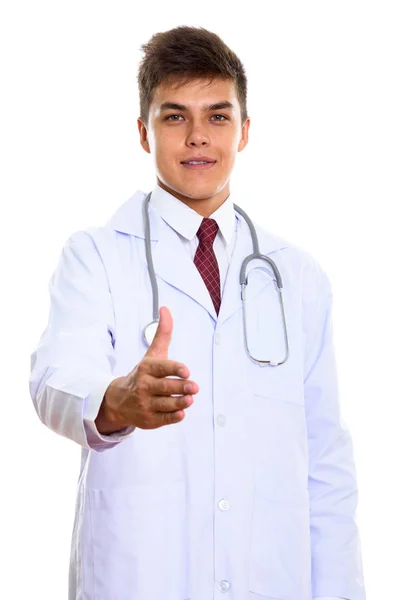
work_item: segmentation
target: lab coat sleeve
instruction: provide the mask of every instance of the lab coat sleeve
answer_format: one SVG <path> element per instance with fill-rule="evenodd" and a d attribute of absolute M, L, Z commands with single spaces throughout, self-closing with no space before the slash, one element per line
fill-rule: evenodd
<path fill-rule="evenodd" d="M 30 394 L 36 411 L 41 421 L 53 431 L 76 442 L 82 447 L 101 452 L 117 445 L 134 431 L 135 427 L 130 427 L 113 434 L 103 435 L 98 432 L 95 422 L 107 386 L 117 377 L 113 372 L 116 360 L 114 354 L 115 326 L 112 299 L 104 266 L 91 236 L 87 231 L 78 231 L 73 234 L 64 245 L 55 270 L 49 282 L 50 306 L 48 323 L 31 357 L 31 374 L 29 382 Z"/>
<path fill-rule="evenodd" d="M 304 390 L 309 456 L 308 489 L 310 517 L 310 533 L 312 564 L 312 592 L 314 598 L 325 597 L 345 598 L 349 600 L 365 600 L 365 591 L 359 535 L 356 517 L 358 493 L 351 435 L 341 417 L 332 326 L 332 292 L 329 278 L 318 264 L 314 264 L 309 270 L 304 287 L 305 334 L 304 373 Z"/>

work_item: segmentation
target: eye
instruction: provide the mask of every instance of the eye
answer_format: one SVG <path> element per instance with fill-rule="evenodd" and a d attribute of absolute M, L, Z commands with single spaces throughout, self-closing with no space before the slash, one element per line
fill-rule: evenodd
<path fill-rule="evenodd" d="M 178 117 L 182 115 L 173 114 L 175 115 L 170 115 L 165 118 L 165 120 L 174 120 L 176 119 L 171 119 L 171 117 Z"/>
<path fill-rule="evenodd" d="M 223 120 L 228 120 L 226 119 L 228 118 L 223 115 L 217 114 L 219 115 L 213 115 L 216 117 L 222 117 Z M 218 120 L 219 122 L 223 122 L 219 119 Z"/>

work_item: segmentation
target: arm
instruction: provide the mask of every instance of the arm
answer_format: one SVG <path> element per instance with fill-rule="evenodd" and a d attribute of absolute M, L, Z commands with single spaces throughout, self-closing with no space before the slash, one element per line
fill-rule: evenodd
<path fill-rule="evenodd" d="M 29 382 L 30 394 L 38 416 L 45 425 L 57 433 L 74 441 L 80 445 L 100 452 L 113 447 L 134 431 L 135 427 L 128 427 L 117 433 L 109 435 L 100 435 L 95 422 L 105 393 L 111 383 L 118 378 L 112 373 L 115 365 L 114 346 L 115 327 L 112 300 L 104 267 L 90 234 L 84 231 L 78 231 L 70 237 L 64 246 L 55 271 L 49 282 L 50 306 L 48 323 L 31 357 L 31 374 Z"/>
<path fill-rule="evenodd" d="M 330 283 L 326 275 L 315 262 L 308 270 L 304 285 L 304 303 L 303 308 L 305 317 L 304 390 L 309 453 L 309 469 L 308 486 L 310 509 L 310 533 L 312 560 L 312 591 L 315 599 L 327 594 L 350 600 L 365 600 L 365 593 L 359 536 L 356 518 L 358 494 L 351 436 L 341 417 L 332 328 L 332 293 Z"/>

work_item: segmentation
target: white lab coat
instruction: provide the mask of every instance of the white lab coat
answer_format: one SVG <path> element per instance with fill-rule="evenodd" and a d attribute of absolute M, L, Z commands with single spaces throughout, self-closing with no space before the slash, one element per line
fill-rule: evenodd
<path fill-rule="evenodd" d="M 130 428 L 118 435 L 99 435 L 94 422 L 105 390 L 112 380 L 131 371 L 147 350 L 142 338 L 143 327 L 152 319 L 151 287 L 145 258 L 142 207 L 145 192 L 139 191 L 121 206 L 106 226 L 75 232 L 64 246 L 49 287 L 51 301 L 49 323 L 31 357 L 30 393 L 39 417 L 45 425 L 83 447 L 72 542 L 69 584 L 69 600 L 308 600 L 320 596 L 366 600 L 356 513 L 358 496 L 351 438 L 340 413 L 331 321 L 332 294 L 329 280 L 319 264 L 308 253 L 255 225 L 262 253 L 274 259 L 282 275 L 290 352 L 289 361 L 275 368 L 254 363 L 245 352 L 239 273 L 243 258 L 253 252 L 249 230 L 242 216 L 238 215 L 237 239 L 227 276 L 218 320 L 207 287 L 172 229 L 150 208 L 151 238 L 161 304 L 169 307 L 175 323 L 168 358 L 185 363 L 200 389 L 182 422 L 152 430 Z M 252 353 L 263 359 L 283 352 L 282 322 L 275 287 L 262 261 L 251 262 L 247 300 Z"/>

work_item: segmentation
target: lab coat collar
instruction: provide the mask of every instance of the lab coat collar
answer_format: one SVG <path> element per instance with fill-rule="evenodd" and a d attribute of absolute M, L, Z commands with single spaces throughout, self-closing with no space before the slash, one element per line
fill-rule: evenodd
<path fill-rule="evenodd" d="M 216 321 L 217 316 L 209 293 L 199 272 L 190 257 L 188 253 L 182 251 L 181 241 L 172 227 L 167 224 L 149 202 L 150 229 L 150 240 L 159 242 L 153 247 L 152 253 L 155 272 L 163 280 L 181 290 L 203 306 Z M 244 258 L 253 253 L 252 241 L 247 224 L 243 216 L 235 212 L 237 227 L 237 236 L 224 287 L 218 321 L 223 322 L 242 306 L 241 291 L 239 280 L 240 269 Z M 139 190 L 120 207 L 106 225 L 117 231 L 144 239 L 143 208 L 143 202 L 147 193 Z M 267 255 L 288 246 L 285 240 L 262 230 L 254 223 L 259 238 L 261 254 Z M 271 284 L 271 280 L 267 278 L 254 278 L 246 291 L 246 300 L 249 301 L 261 292 L 264 287 Z M 257 262 L 249 263 L 248 270 Z M 144 250 L 142 254 L 145 263 Z M 171 255 L 176 258 L 171 261 Z"/>
<path fill-rule="evenodd" d="M 196 236 L 203 219 L 203 217 L 193 209 L 182 202 L 170 193 L 163 189 L 160 185 L 156 184 L 152 194 L 150 202 L 156 209 L 162 218 L 176 231 L 183 237 L 190 241 Z M 221 234 L 226 244 L 230 244 L 236 225 L 235 213 L 233 206 L 234 202 L 232 192 L 226 199 L 209 217 L 217 222 Z"/>

